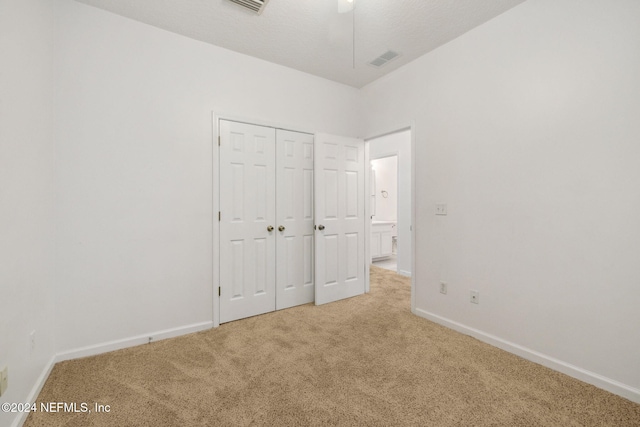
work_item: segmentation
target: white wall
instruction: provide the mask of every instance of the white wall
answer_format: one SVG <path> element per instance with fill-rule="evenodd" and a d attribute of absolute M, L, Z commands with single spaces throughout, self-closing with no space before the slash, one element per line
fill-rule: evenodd
<path fill-rule="evenodd" d="M 417 181 L 416 312 L 444 322 L 448 320 L 476 329 L 477 335 L 525 347 L 547 356 L 546 360 L 597 383 L 599 379 L 583 370 L 603 376 L 608 387 L 639 401 L 640 397 L 640 341 L 638 337 L 640 290 L 640 191 L 640 143 L 640 1 L 536 0 L 521 5 L 363 89 L 362 104 L 368 135 L 415 118 Z M 448 216 L 437 217 L 432 213 L 436 202 L 448 203 Z M 480 305 L 469 304 L 469 289 L 480 290 Z M 438 294 L 438 281 L 449 282 L 448 295 Z"/>
<path fill-rule="evenodd" d="M 401 274 L 411 276 L 412 243 L 411 220 L 411 171 L 412 167 L 411 152 L 411 131 L 407 130 L 387 135 L 369 141 L 370 153 L 370 158 L 376 158 L 393 154 L 397 154 L 398 158 L 398 211 L 397 215 L 398 227 L 398 252 L 397 256 L 398 270 Z M 392 127 L 385 131 L 393 130 Z"/>
<path fill-rule="evenodd" d="M 47 371 L 54 353 L 53 327 L 54 227 L 53 215 L 54 203 L 54 147 L 52 133 L 52 89 L 53 83 L 52 62 L 53 6 L 48 0 L 1 0 L 0 5 L 0 315 L 0 368 L 8 366 L 9 382 L 7 393 L 0 398 L 0 402 L 27 402 L 39 376 Z M 18 421 L 16 414 L 0 412 L 0 425 L 5 426 Z M 31 351 L 29 334 L 36 330 L 35 349 Z"/>
<path fill-rule="evenodd" d="M 212 274 L 212 178 L 217 169 L 213 164 L 211 111 L 283 124 L 355 137 L 358 90 L 196 41 L 72 1 L 57 0 L 56 51 L 55 135 L 58 148 L 56 223 L 58 227 L 57 256 L 57 349 L 61 352 L 175 328 L 212 322 L 213 279 Z"/>
<path fill-rule="evenodd" d="M 398 199 L 398 194 L 397 155 L 371 160 L 371 166 L 375 172 L 376 199 L 375 197 L 376 210 L 372 220 L 397 221 Z"/>

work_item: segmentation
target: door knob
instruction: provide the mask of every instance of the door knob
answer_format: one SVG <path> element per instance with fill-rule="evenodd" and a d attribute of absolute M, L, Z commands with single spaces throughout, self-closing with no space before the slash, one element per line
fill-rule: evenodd
<path fill-rule="evenodd" d="M 274 227 L 270 225 L 267 227 L 267 231 L 270 232 L 272 232 L 274 229 Z"/>
<path fill-rule="evenodd" d="M 281 225 L 281 226 L 278 227 L 278 230 L 281 232 L 285 230 L 285 227 Z"/>
<path fill-rule="evenodd" d="M 325 229 L 324 225 L 319 225 L 318 228 L 320 230 L 324 230 Z"/>

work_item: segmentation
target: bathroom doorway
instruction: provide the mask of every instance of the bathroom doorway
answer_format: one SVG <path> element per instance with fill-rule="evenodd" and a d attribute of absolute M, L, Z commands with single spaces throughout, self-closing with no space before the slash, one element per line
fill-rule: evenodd
<path fill-rule="evenodd" d="M 369 140 L 371 170 L 370 168 L 371 244 L 371 261 L 373 265 L 397 272 L 406 276 L 411 276 L 412 245 L 411 202 L 411 134 L 409 129 Z"/>

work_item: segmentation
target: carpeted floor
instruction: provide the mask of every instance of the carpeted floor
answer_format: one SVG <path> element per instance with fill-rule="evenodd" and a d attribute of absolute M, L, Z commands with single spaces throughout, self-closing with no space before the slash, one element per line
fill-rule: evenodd
<path fill-rule="evenodd" d="M 327 425 L 400 426 L 640 426 L 639 405 L 410 314 L 410 281 L 392 272 L 372 267 L 370 294 L 318 307 L 307 305 L 225 324 L 216 329 L 97 356 L 56 364 L 39 397 L 38 402 L 86 402 L 93 411 L 95 403 L 110 405 L 110 413 L 31 413 L 25 426 L 144 426 Z"/>

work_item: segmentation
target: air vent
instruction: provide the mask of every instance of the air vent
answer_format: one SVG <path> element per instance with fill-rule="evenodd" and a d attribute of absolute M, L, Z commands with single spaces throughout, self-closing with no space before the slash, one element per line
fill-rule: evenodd
<path fill-rule="evenodd" d="M 258 14 L 259 16 L 262 12 L 269 0 L 228 0 L 237 4 Z"/>
<path fill-rule="evenodd" d="M 385 64 L 387 61 L 382 58 L 379 57 L 370 62 L 369 64 L 374 66 L 379 67 Z"/>
<path fill-rule="evenodd" d="M 373 66 L 376 67 L 380 67 L 384 65 L 388 62 L 400 56 L 400 53 L 393 51 L 389 50 L 378 57 L 369 62 L 368 64 Z"/>

